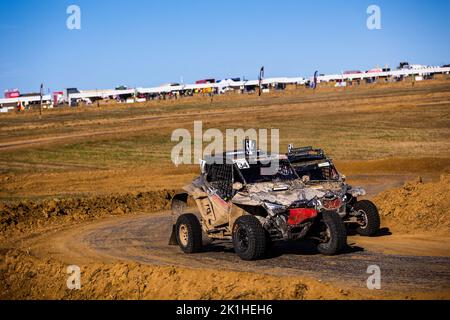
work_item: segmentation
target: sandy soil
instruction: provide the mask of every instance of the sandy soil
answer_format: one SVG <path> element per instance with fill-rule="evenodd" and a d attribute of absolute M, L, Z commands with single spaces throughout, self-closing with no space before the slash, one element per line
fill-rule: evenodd
<path fill-rule="evenodd" d="M 132 217 L 127 216 L 106 218 L 96 222 L 87 222 L 34 234 L 13 240 L 15 249 L 2 248 L 0 275 L 2 281 L 0 298 L 51 299 L 371 299 L 450 299 L 450 236 L 441 236 L 438 241 L 434 235 L 387 235 L 375 238 L 349 237 L 349 250 L 340 256 L 329 258 L 318 255 L 309 243 L 292 243 L 276 246 L 269 259 L 250 263 L 240 261 L 227 243 L 205 243 L 205 251 L 196 255 L 184 255 L 178 248 L 167 245 L 171 219 L 169 211 L 158 214 L 143 214 Z M 81 291 L 72 291 L 65 289 L 66 269 L 68 265 L 79 265 L 82 269 L 83 286 Z M 379 265 L 382 271 L 382 290 L 373 292 L 366 289 L 367 267 L 374 264 Z"/>
<path fill-rule="evenodd" d="M 81 290 L 67 290 L 65 286 L 67 266 L 57 261 L 36 259 L 25 252 L 14 252 L 7 255 L 4 262 L 8 267 L 0 275 L 2 286 L 0 294 L 0 299 L 181 299 L 247 299 L 269 300 L 278 299 L 353 299 L 364 298 L 364 295 L 341 289 L 307 278 L 270 276 L 253 273 L 225 271 L 214 269 L 200 269 L 143 265 L 138 263 L 94 264 L 84 265 L 81 270 L 82 278 Z M 384 298 L 410 298 L 410 294 L 400 296 L 388 296 Z M 425 294 L 419 296 L 425 298 L 436 297 Z M 439 296 L 445 298 L 445 293 Z"/>
<path fill-rule="evenodd" d="M 385 223 L 392 225 L 395 231 L 405 233 L 413 234 L 421 231 L 436 233 L 450 233 L 450 175 L 442 175 L 439 181 L 425 184 L 420 177 L 414 181 L 406 183 L 403 187 L 392 190 L 388 190 L 376 196 L 374 200 L 377 204 L 380 210 L 381 216 Z"/>

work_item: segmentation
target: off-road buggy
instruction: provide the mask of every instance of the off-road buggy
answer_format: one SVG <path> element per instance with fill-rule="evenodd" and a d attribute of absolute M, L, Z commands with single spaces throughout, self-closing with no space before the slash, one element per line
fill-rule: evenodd
<path fill-rule="evenodd" d="M 267 154 L 256 150 L 251 151 L 247 150 L 231 152 L 204 161 L 201 168 L 201 175 L 190 184 L 183 188 L 185 192 L 177 194 L 172 201 L 172 211 L 175 217 L 170 244 L 178 244 L 185 253 L 199 252 L 202 247 L 202 231 L 212 240 L 231 240 L 235 251 L 242 260 L 256 260 L 264 257 L 273 243 L 279 241 L 309 239 L 316 244 L 318 251 L 325 255 L 333 255 L 338 253 L 346 246 L 347 238 L 345 227 L 335 205 L 335 197 L 329 198 L 326 192 L 306 187 L 291 165 L 286 155 Z M 198 208 L 200 219 L 195 215 L 186 211 L 189 197 L 193 199 Z M 274 160 L 278 165 L 272 167 Z"/>
<path fill-rule="evenodd" d="M 370 200 L 358 200 L 358 197 L 366 195 L 366 191 L 360 187 L 354 188 L 347 184 L 345 176 L 339 173 L 334 165 L 332 160 L 326 156 L 323 150 L 310 147 L 296 148 L 289 144 L 287 156 L 293 167 L 300 178 L 307 188 L 311 188 L 324 191 L 333 207 L 329 209 L 335 209 L 343 220 L 348 230 L 354 230 L 362 236 L 373 236 L 378 233 L 380 226 L 380 217 L 376 206 Z"/>

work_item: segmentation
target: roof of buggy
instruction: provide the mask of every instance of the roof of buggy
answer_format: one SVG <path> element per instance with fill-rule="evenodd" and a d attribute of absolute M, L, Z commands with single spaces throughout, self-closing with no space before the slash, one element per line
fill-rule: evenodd
<path fill-rule="evenodd" d="M 327 159 L 326 155 L 322 149 L 314 149 L 311 147 L 304 147 L 302 148 L 290 148 L 287 154 L 287 156 L 290 162 L 294 164 L 297 163 L 308 162 L 318 160 L 323 160 Z"/>
<path fill-rule="evenodd" d="M 256 155 L 249 155 L 243 150 L 237 150 L 235 151 L 225 152 L 221 154 L 212 156 L 205 157 L 205 161 L 209 163 L 215 163 L 221 160 L 221 163 L 225 163 L 226 160 L 228 164 L 229 162 L 233 163 L 235 159 L 236 160 L 241 159 L 248 159 L 252 158 L 257 161 L 267 161 L 276 160 L 287 159 L 286 155 L 271 153 L 267 153 L 262 151 L 258 151 Z"/>

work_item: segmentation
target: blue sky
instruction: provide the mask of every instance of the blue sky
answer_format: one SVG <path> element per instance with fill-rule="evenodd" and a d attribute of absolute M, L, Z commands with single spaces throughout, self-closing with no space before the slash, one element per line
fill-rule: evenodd
<path fill-rule="evenodd" d="M 266 76 L 311 76 L 316 69 L 323 73 L 337 73 L 350 69 L 367 69 L 387 65 L 395 68 L 399 61 L 435 65 L 450 63 L 450 1 L 356 0 L 339 1 L 335 0 L 306 1 L 300 0 L 271 1 L 235 0 L 220 1 L 186 0 L 130 0 L 126 1 L 106 0 L 9 0 L 0 2 L 0 90 L 17 87 L 23 91 L 37 91 L 42 81 L 47 91 L 73 87 L 84 89 L 109 88 L 123 84 L 130 86 L 154 86 L 169 82 L 179 82 L 182 76 L 185 83 L 205 78 L 244 77 L 255 80 L 261 65 L 266 67 Z M 382 30 L 367 30 L 367 6 L 375 4 L 381 7 Z M 81 8 L 81 30 L 68 30 L 66 9 L 73 3 Z"/>

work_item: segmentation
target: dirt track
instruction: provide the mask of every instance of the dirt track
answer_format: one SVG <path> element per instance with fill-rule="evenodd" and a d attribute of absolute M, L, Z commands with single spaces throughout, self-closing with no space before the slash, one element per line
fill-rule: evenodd
<path fill-rule="evenodd" d="M 358 295 L 352 298 L 385 297 L 391 299 L 411 297 L 418 298 L 448 298 L 450 294 L 450 238 L 447 231 L 422 234 L 421 228 L 412 234 L 398 233 L 398 226 L 403 220 L 386 224 L 394 231 L 384 228 L 378 237 L 370 238 L 351 236 L 348 241 L 349 247 L 343 254 L 335 257 L 321 256 L 310 243 L 296 242 L 276 245 L 269 259 L 255 262 L 244 262 L 237 257 L 229 243 L 205 243 L 204 251 L 199 254 L 185 256 L 177 246 L 169 246 L 168 241 L 172 220 L 170 212 L 146 213 L 153 211 L 129 205 L 137 210 L 132 215 L 100 216 L 95 220 L 63 225 L 44 230 L 37 229 L 31 234 L 5 241 L 5 248 L 16 248 L 41 261 L 56 261 L 66 266 L 75 264 L 89 272 L 102 274 L 102 283 L 107 282 L 109 271 L 99 271 L 92 265 L 111 266 L 138 264 L 152 268 L 141 272 L 152 275 L 154 266 L 199 272 L 196 278 L 199 282 L 206 270 L 221 277 L 228 272 L 234 272 L 234 276 L 239 278 L 238 272 L 248 272 L 250 276 L 263 279 L 274 276 L 287 282 L 286 288 L 290 288 L 288 279 L 301 279 L 302 283 L 310 279 L 317 282 L 309 285 L 319 294 L 310 293 L 309 298 L 316 299 L 321 297 L 317 280 L 332 288 L 327 298 L 346 298 L 348 291 Z M 405 182 L 409 175 L 370 175 L 353 177 L 368 186 L 370 195 Z M 425 197 L 437 187 L 442 191 L 447 179 L 425 185 L 408 183 L 396 190 L 391 190 L 392 197 L 409 198 L 403 191 L 415 185 Z M 369 265 L 377 265 L 381 268 L 382 290 L 377 293 L 366 289 L 367 269 Z M 39 285 L 44 285 L 46 294 L 55 289 L 48 287 L 50 283 L 62 281 L 45 278 Z M 99 296 L 87 295 L 80 298 L 104 298 L 101 291 L 92 282 L 93 289 Z M 179 281 L 175 276 L 172 289 L 164 291 L 170 297 L 176 290 Z M 218 297 L 214 290 L 214 281 L 205 286 L 207 292 L 211 291 L 212 297 Z M 152 193 L 144 203 L 156 201 Z M 183 297 L 192 298 L 188 289 Z M 423 201 L 416 194 L 413 201 Z M 160 297 L 152 293 L 146 297 L 155 298 Z M 20 297 L 30 296 L 27 290 Z M 61 292 L 56 298 L 61 298 L 66 292 Z M 17 264 L 12 261 L 11 266 L 15 269 Z M 41 274 L 46 274 L 49 270 L 41 270 Z M 282 295 L 276 297 L 284 299 L 288 296 Z M 123 298 L 129 297 L 125 291 Z M 440 197 L 437 202 L 443 204 Z M 281 290 L 280 284 L 275 287 Z M 64 271 L 58 273 L 64 275 Z"/>
<path fill-rule="evenodd" d="M 448 246 L 438 241 L 427 245 L 425 240 L 420 243 L 430 250 L 430 255 L 440 251 L 442 256 L 418 256 L 381 253 L 382 247 L 376 244 L 382 243 L 385 236 L 389 243 L 389 232 L 384 236 L 370 239 L 357 237 L 349 237 L 349 247 L 346 253 L 335 257 L 325 257 L 320 255 L 307 243 L 291 243 L 275 246 L 271 258 L 256 262 L 243 262 L 234 253 L 232 248 L 227 243 L 205 243 L 204 252 L 196 255 L 185 255 L 176 247 L 167 245 L 171 224 L 170 213 L 165 212 L 153 215 L 143 215 L 131 218 L 115 218 L 40 237 L 32 248 L 34 255 L 46 257 L 53 256 L 68 264 L 74 264 L 114 262 L 135 262 L 152 265 L 175 266 L 203 269 L 203 268 L 262 273 L 287 276 L 303 276 L 335 284 L 342 288 L 365 289 L 368 276 L 366 272 L 369 265 L 378 265 L 382 270 L 382 288 L 388 292 L 431 292 L 435 291 L 446 292 L 450 291 L 450 259 Z M 408 241 L 400 241 L 401 245 L 397 247 L 397 252 L 403 252 Z M 387 247 L 396 252 L 396 244 Z"/>
<path fill-rule="evenodd" d="M 159 193 L 142 194 L 139 203 L 124 201 L 132 197 L 93 198 L 81 205 L 94 211 L 78 212 L 78 201 L 47 202 L 41 205 L 29 205 L 35 212 L 24 213 L 33 228 L 21 229 L 23 224 L 9 225 L 12 237 L 6 237 L 0 248 L 0 299 L 37 299 L 128 299 L 134 295 L 135 286 L 139 287 L 137 298 L 154 299 L 168 298 L 195 299 L 371 299 L 375 298 L 396 299 L 450 299 L 450 237 L 447 229 L 433 227 L 434 232 L 427 232 L 422 227 L 425 222 L 433 226 L 440 225 L 431 214 L 414 221 L 422 223 L 411 224 L 403 214 L 396 220 L 384 220 L 384 227 L 377 238 L 350 236 L 348 249 L 341 255 L 332 258 L 319 255 L 310 243 L 301 242 L 276 245 L 269 259 L 253 262 L 240 261 L 228 243 L 205 243 L 203 253 L 185 256 L 177 246 L 168 246 L 172 218 L 167 206 L 167 190 Z M 440 182 L 421 183 L 412 181 L 397 189 L 391 189 L 385 202 L 391 203 L 394 198 L 403 207 L 402 201 L 425 203 L 405 212 L 408 216 L 423 212 L 431 204 L 438 203 L 445 209 L 447 178 L 443 177 Z M 68 265 L 78 265 L 82 270 L 85 288 L 77 294 L 65 290 L 66 270 Z M 371 291 L 366 288 L 367 267 L 375 264 L 381 268 L 382 291 Z M 380 185 L 369 179 L 373 184 L 372 192 L 401 182 L 403 176 L 391 175 L 389 179 L 382 175 Z M 62 214 L 54 217 L 54 225 L 40 215 L 55 206 L 66 208 Z M 104 209 L 113 208 L 124 202 L 131 211 L 127 214 L 115 214 Z M 431 202 L 428 194 L 438 187 L 442 194 Z M 382 215 L 389 214 L 390 207 L 383 203 L 380 207 Z M 408 224 L 408 229 L 415 228 L 413 233 L 401 232 L 403 224 Z M 408 190 L 416 191 L 413 198 Z M 360 175 L 356 180 L 367 180 Z M 156 204 L 159 195 L 161 202 Z"/>

